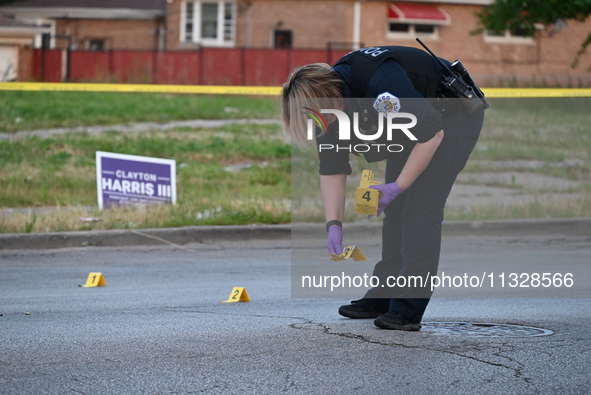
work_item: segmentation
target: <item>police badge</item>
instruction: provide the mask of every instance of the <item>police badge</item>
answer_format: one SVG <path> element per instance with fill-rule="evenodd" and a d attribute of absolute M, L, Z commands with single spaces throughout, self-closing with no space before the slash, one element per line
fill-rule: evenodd
<path fill-rule="evenodd" d="M 384 92 L 379 94 L 373 104 L 374 109 L 379 113 L 383 113 L 384 117 L 387 117 L 387 113 L 391 112 L 396 113 L 400 111 L 401 107 L 399 98 L 395 96 L 388 92 Z"/>

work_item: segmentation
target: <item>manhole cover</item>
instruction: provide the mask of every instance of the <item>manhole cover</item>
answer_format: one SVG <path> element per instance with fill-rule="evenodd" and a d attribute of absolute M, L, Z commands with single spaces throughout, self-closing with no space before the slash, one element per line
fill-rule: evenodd
<path fill-rule="evenodd" d="M 422 324 L 421 332 L 430 333 L 437 335 L 449 335 L 454 336 L 461 335 L 477 337 L 529 337 L 550 335 L 554 332 L 545 329 L 525 326 L 505 324 L 487 323 L 453 322 L 427 322 Z"/>

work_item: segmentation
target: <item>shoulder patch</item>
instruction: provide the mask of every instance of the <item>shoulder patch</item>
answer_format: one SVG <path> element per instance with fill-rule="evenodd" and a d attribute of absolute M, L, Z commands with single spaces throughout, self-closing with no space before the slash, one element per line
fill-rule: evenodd
<path fill-rule="evenodd" d="M 374 109 L 379 113 L 383 113 L 384 117 L 386 117 L 388 112 L 392 112 L 396 113 L 400 111 L 401 105 L 399 98 L 395 96 L 388 92 L 384 92 L 379 94 L 373 104 Z"/>

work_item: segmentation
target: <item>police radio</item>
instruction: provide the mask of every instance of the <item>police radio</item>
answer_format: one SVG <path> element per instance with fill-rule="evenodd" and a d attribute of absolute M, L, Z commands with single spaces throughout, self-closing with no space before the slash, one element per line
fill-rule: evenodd
<path fill-rule="evenodd" d="M 418 38 L 415 38 L 431 56 L 446 70 L 447 74 L 442 77 L 440 83 L 444 88 L 442 94 L 443 97 L 450 97 L 461 98 L 463 103 L 470 114 L 473 114 L 481 108 L 486 109 L 490 106 L 483 93 L 473 80 L 459 59 L 454 62 L 449 67 L 442 61 Z"/>

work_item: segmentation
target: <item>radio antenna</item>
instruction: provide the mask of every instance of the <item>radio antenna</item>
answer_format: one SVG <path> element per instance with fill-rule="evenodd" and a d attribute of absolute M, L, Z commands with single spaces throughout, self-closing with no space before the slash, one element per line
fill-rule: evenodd
<path fill-rule="evenodd" d="M 416 38 L 416 39 L 430 55 L 440 64 L 452 75 L 455 75 L 452 70 L 427 47 L 420 39 L 421 38 Z"/>

